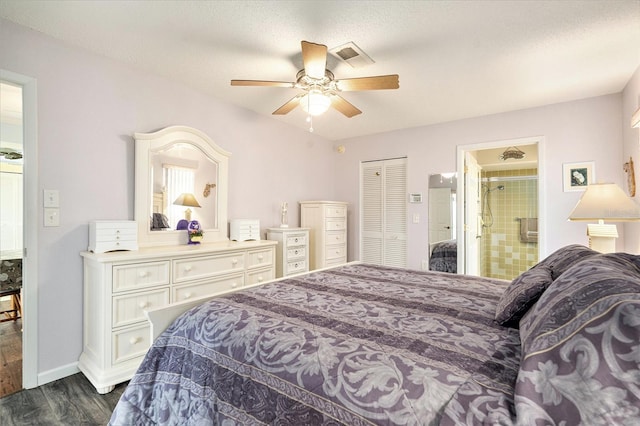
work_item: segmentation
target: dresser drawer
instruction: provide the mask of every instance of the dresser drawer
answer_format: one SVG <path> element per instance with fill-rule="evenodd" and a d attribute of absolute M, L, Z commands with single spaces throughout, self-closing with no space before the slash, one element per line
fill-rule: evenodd
<path fill-rule="evenodd" d="M 236 272 L 242 272 L 245 268 L 245 263 L 244 252 L 239 252 L 230 254 L 173 260 L 173 269 L 174 283 L 179 283 L 204 278 Z"/>
<path fill-rule="evenodd" d="M 265 269 L 256 270 L 246 273 L 246 285 L 256 284 L 268 281 L 275 278 L 275 273 L 273 267 Z"/>
<path fill-rule="evenodd" d="M 326 222 L 326 230 L 328 231 L 332 231 L 345 230 L 346 228 L 346 219 L 327 219 Z"/>
<path fill-rule="evenodd" d="M 304 272 L 307 271 L 307 265 L 305 259 L 297 261 L 287 263 L 287 267 L 286 274 L 287 275 L 294 273 Z"/>
<path fill-rule="evenodd" d="M 203 282 L 175 287 L 173 290 L 173 303 L 181 301 L 193 299 L 210 295 L 213 295 L 232 290 L 238 289 L 244 285 L 244 274 L 240 274 L 214 280 L 210 280 Z"/>
<path fill-rule="evenodd" d="M 113 266 L 113 292 L 119 292 L 129 290 L 169 284 L 169 273 L 170 265 L 169 261 L 153 262 L 132 264 L 117 266 Z"/>
<path fill-rule="evenodd" d="M 307 243 L 307 238 L 306 234 L 302 234 L 298 235 L 292 235 L 287 237 L 286 241 L 287 247 L 298 246 L 305 246 Z"/>
<path fill-rule="evenodd" d="M 333 259 L 344 258 L 346 258 L 346 246 L 344 245 L 330 245 L 332 246 L 327 246 L 325 250 L 325 258 L 329 261 Z"/>
<path fill-rule="evenodd" d="M 138 357 L 142 357 L 147 351 L 151 345 L 150 338 L 150 325 L 143 326 L 117 331 L 112 333 L 112 364 L 117 364 Z"/>
<path fill-rule="evenodd" d="M 328 231 L 330 232 L 326 232 L 326 245 L 340 244 L 344 244 L 346 241 L 346 232 L 342 231 Z"/>
<path fill-rule="evenodd" d="M 292 260 L 299 258 L 305 258 L 306 256 L 307 250 L 306 252 L 306 247 L 295 247 L 297 248 L 292 248 L 286 251 L 286 259 L 287 261 Z"/>
<path fill-rule="evenodd" d="M 270 249 L 265 249 L 250 251 L 247 254 L 247 268 L 254 268 L 258 267 L 269 266 L 273 264 L 273 248 L 268 248 Z"/>
<path fill-rule="evenodd" d="M 161 307 L 170 304 L 170 292 L 168 287 L 159 289 L 113 297 L 112 310 L 112 323 L 113 327 L 117 327 L 135 323 L 146 319 L 143 310 Z"/>
<path fill-rule="evenodd" d="M 325 213 L 326 217 L 335 217 L 339 218 L 341 217 L 346 218 L 346 210 L 347 212 L 346 206 L 334 205 L 327 205 L 325 208 Z"/>
<path fill-rule="evenodd" d="M 347 262 L 346 257 L 339 257 L 341 258 L 328 259 L 325 263 L 325 267 L 327 267 L 338 266 L 346 263 Z"/>

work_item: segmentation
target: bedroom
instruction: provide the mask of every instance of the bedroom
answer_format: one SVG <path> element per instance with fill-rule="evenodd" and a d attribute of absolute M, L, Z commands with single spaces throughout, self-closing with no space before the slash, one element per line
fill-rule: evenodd
<path fill-rule="evenodd" d="M 82 346 L 82 263 L 78 253 L 86 248 L 88 237 L 87 222 L 99 218 L 133 218 L 133 149 L 130 141 L 134 132 L 152 130 L 171 124 L 189 124 L 204 131 L 231 153 L 229 217 L 256 217 L 266 224 L 279 223 L 279 202 L 287 200 L 292 206 L 300 200 L 313 198 L 344 200 L 350 203 L 349 259 L 357 259 L 358 163 L 363 160 L 407 156 L 409 160 L 409 192 L 426 192 L 424 184 L 428 172 L 455 169 L 456 145 L 540 135 L 546 136 L 547 228 L 543 230 L 547 253 L 571 242 L 586 244 L 585 224 L 566 222 L 566 216 L 579 197 L 576 193 L 563 193 L 559 180 L 563 162 L 596 160 L 598 176 L 624 186 L 623 162 L 628 156 L 640 158 L 637 131 L 624 126 L 638 106 L 640 75 L 636 69 L 616 91 L 584 99 L 350 139 L 343 143 L 347 149 L 341 156 L 335 150 L 336 143 L 217 100 L 193 88 L 80 49 L 5 20 L 0 27 L 3 42 L 0 68 L 37 78 L 38 114 L 38 198 L 42 189 L 60 189 L 62 207 L 60 228 L 37 227 L 38 340 L 33 384 L 41 384 L 76 372 L 76 362 Z M 419 268 L 425 247 L 419 236 L 427 234 L 425 220 L 409 228 L 409 266 Z M 621 224 L 620 248 L 635 253 L 640 251 L 638 224 Z M 426 218 L 426 204 L 410 206 L 409 214 L 419 213 Z M 637 50 L 630 49 L 628 55 L 638 66 Z"/>

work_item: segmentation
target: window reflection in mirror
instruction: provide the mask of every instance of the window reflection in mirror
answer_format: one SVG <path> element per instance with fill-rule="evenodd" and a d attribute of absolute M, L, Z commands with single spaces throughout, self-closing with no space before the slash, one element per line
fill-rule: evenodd
<path fill-rule="evenodd" d="M 456 236 L 456 200 L 457 176 L 456 172 L 433 174 L 429 176 L 429 195 L 428 199 L 429 207 L 429 269 L 444 272 L 457 272 L 457 245 L 455 240 Z"/>
<path fill-rule="evenodd" d="M 217 228 L 217 196 L 218 168 L 216 163 L 195 146 L 185 143 L 176 143 L 165 149 L 151 154 L 151 191 L 152 197 L 150 209 L 151 223 L 151 231 L 176 230 L 181 220 L 197 220 L 203 229 Z M 192 194 L 191 202 L 180 205 L 179 198 L 183 194 Z"/>

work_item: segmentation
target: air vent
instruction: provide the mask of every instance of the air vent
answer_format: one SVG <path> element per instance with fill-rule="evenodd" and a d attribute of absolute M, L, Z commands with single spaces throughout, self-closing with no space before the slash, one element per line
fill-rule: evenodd
<path fill-rule="evenodd" d="M 329 50 L 329 52 L 335 56 L 348 64 L 354 68 L 360 68 L 374 63 L 374 61 L 353 42 L 349 42 L 340 46 Z"/>

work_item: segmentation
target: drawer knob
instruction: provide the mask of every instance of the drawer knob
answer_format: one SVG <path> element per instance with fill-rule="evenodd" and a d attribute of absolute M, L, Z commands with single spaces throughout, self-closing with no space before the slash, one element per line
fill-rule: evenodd
<path fill-rule="evenodd" d="M 183 298 L 186 299 L 187 299 L 191 298 L 192 294 L 189 292 L 186 293 L 185 292 Z"/>
<path fill-rule="evenodd" d="M 299 254 L 299 250 L 296 249 L 294 252 L 294 254 L 297 254 L 295 255 Z"/>
<path fill-rule="evenodd" d="M 185 265 L 184 269 L 186 273 L 187 272 L 190 272 L 192 270 L 192 266 L 190 265 Z"/>
<path fill-rule="evenodd" d="M 232 264 L 235 265 L 238 263 L 238 260 L 234 258 L 233 260 L 232 258 Z"/>
<path fill-rule="evenodd" d="M 261 262 L 264 258 L 264 257 L 261 253 L 259 256 L 258 254 L 258 258 Z"/>
<path fill-rule="evenodd" d="M 143 301 L 139 303 L 139 307 L 142 309 L 146 308 L 150 305 L 149 304 L 147 301 Z"/>
<path fill-rule="evenodd" d="M 257 279 L 258 282 L 262 282 L 263 281 L 263 277 L 261 276 L 260 275 Z"/>
<path fill-rule="evenodd" d="M 231 285 L 232 288 L 235 288 L 239 285 L 235 282 L 233 282 Z"/>
<path fill-rule="evenodd" d="M 140 337 L 132 337 L 129 339 L 129 343 L 132 345 L 134 345 L 141 342 L 142 340 L 142 338 Z"/>
<path fill-rule="evenodd" d="M 293 240 L 297 243 L 299 240 L 300 239 L 296 238 Z"/>
<path fill-rule="evenodd" d="M 149 272 L 147 271 L 140 271 L 139 273 L 139 277 L 141 278 L 145 278 L 145 277 L 149 276 Z"/>

